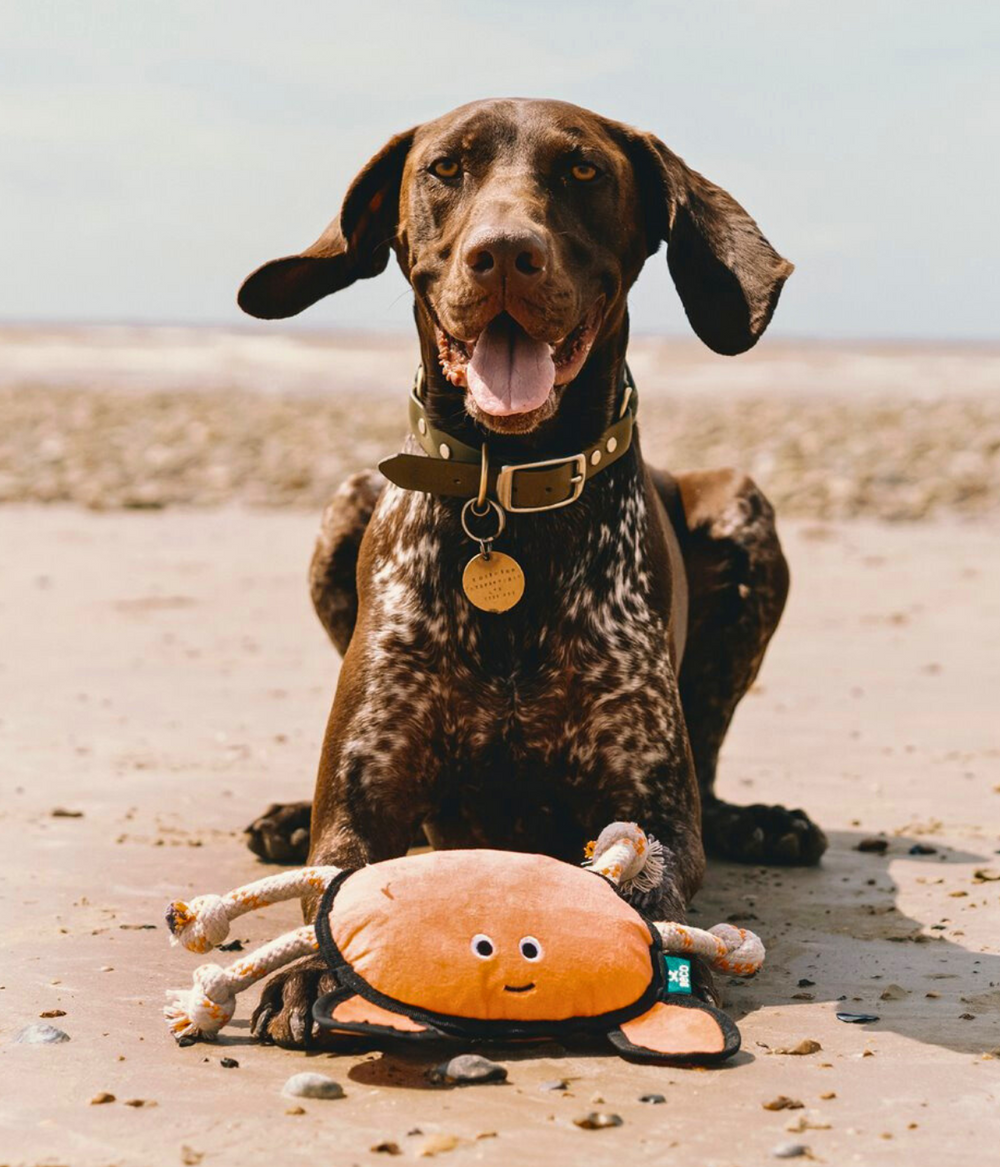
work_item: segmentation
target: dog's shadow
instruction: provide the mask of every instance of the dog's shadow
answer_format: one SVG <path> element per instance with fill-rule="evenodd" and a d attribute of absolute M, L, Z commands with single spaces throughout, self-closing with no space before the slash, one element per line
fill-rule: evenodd
<path fill-rule="evenodd" d="M 858 853 L 864 832 L 832 832 L 829 850 L 818 868 L 749 868 L 735 864 L 713 863 L 690 920 L 703 928 L 725 918 L 760 932 L 768 951 L 764 970 L 750 982 L 724 978 L 721 983 L 726 1008 L 738 1021 L 762 1008 L 827 1003 L 831 1011 L 876 1014 L 879 1019 L 862 1025 L 867 1032 L 891 1031 L 923 1043 L 967 1053 L 982 1053 L 1000 1046 L 1000 956 L 962 947 L 962 917 L 971 909 L 990 911 L 981 901 L 995 905 L 997 884 L 973 882 L 971 874 L 948 871 L 956 863 L 1000 868 L 996 855 L 963 852 L 929 839 L 892 837 L 886 854 Z M 899 909 L 900 889 L 890 874 L 890 862 L 898 858 L 920 865 L 918 890 L 942 883 L 949 907 L 939 918 L 940 893 L 927 895 L 929 918 L 919 919 Z M 935 848 L 933 854 L 910 854 L 914 846 Z M 920 899 L 920 893 L 907 886 L 907 900 Z"/>

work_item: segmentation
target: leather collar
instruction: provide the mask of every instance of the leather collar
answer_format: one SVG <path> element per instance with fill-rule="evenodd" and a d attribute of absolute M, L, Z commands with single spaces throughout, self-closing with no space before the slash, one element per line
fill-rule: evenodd
<path fill-rule="evenodd" d="M 410 428 L 428 457 L 400 453 L 379 462 L 379 470 L 390 481 L 404 489 L 469 499 L 491 498 L 509 513 L 548 511 L 567 506 L 579 498 L 587 481 L 622 457 L 630 448 L 636 419 L 637 393 L 627 364 L 622 367 L 622 397 L 617 419 L 605 430 L 597 442 L 574 454 L 546 460 L 491 465 L 487 443 L 475 448 L 432 426 L 418 393 L 423 383 L 423 369 L 419 369 L 409 404 Z"/>

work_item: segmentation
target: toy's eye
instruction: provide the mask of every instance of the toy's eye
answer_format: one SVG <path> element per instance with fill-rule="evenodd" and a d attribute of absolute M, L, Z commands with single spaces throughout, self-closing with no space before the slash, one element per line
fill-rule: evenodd
<path fill-rule="evenodd" d="M 450 158 L 444 157 L 433 162 L 429 168 L 431 173 L 437 177 L 446 180 L 454 179 L 460 174 L 460 166 L 458 162 Z"/>
<path fill-rule="evenodd" d="M 535 962 L 541 959 L 543 955 L 543 950 L 539 941 L 535 938 L 531 936 L 525 936 L 519 943 L 520 952 L 524 959 L 531 962 Z"/>
<path fill-rule="evenodd" d="M 570 172 L 573 178 L 580 182 L 590 182 L 597 178 L 600 173 L 596 166 L 586 163 L 577 163 L 572 167 Z"/>
<path fill-rule="evenodd" d="M 472 938 L 471 945 L 471 949 L 474 955 L 480 959 L 487 960 L 493 956 L 495 951 L 495 947 L 491 938 L 484 934 L 477 934 Z"/>

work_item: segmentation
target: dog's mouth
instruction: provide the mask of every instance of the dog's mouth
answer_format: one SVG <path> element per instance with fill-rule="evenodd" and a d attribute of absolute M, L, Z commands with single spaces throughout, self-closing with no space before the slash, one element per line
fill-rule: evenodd
<path fill-rule="evenodd" d="M 467 388 L 480 412 L 495 417 L 506 417 L 533 412 L 545 404 L 555 386 L 567 384 L 576 377 L 590 352 L 600 326 L 603 303 L 602 296 L 570 332 L 553 342 L 533 337 L 510 313 L 501 312 L 490 321 L 474 340 L 462 341 L 448 333 L 439 323 L 435 324 L 439 362 L 447 380 L 457 387 Z"/>
<path fill-rule="evenodd" d="M 526 985 L 518 986 L 504 985 L 504 991 L 512 993 L 525 993 L 536 987 L 536 982 L 531 982 Z"/>

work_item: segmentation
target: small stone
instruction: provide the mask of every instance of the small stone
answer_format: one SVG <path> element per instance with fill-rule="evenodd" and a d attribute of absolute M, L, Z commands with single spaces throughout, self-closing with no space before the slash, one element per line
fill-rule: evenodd
<path fill-rule="evenodd" d="M 229 942 L 221 944 L 217 946 L 218 951 L 223 952 L 234 952 L 243 951 L 244 947 L 243 941 L 239 939 L 235 939 Z"/>
<path fill-rule="evenodd" d="M 663 1094 L 655 1093 L 650 1093 L 640 1096 L 639 1101 L 644 1104 L 657 1105 L 666 1103 L 666 1098 Z"/>
<path fill-rule="evenodd" d="M 624 1122 L 620 1115 L 613 1113 L 595 1112 L 573 1119 L 574 1124 L 582 1129 L 589 1130 L 595 1130 L 623 1126 Z"/>
<path fill-rule="evenodd" d="M 39 1014 L 40 1018 L 53 1018 L 66 1016 L 66 1011 L 59 1009 L 51 1009 L 42 1012 Z"/>
<path fill-rule="evenodd" d="M 291 1076 L 283 1086 L 282 1093 L 287 1096 L 329 1100 L 346 1097 L 340 1084 L 326 1074 L 305 1071 Z"/>
<path fill-rule="evenodd" d="M 959 1019 L 966 1020 L 971 1020 L 975 1019 L 975 1014 L 965 1012 L 959 1015 Z"/>
<path fill-rule="evenodd" d="M 819 1095 L 820 1100 L 832 1100 L 837 1098 L 836 1092 L 832 1091 L 828 1091 Z"/>
<path fill-rule="evenodd" d="M 429 1070 L 427 1076 L 430 1081 L 437 1084 L 458 1085 L 468 1085 L 506 1082 L 508 1074 L 505 1067 L 480 1055 L 464 1054 L 455 1057 Z"/>
<path fill-rule="evenodd" d="M 182 1145 L 181 1150 L 181 1161 L 184 1167 L 197 1167 L 201 1162 L 205 1154 L 196 1150 L 186 1145 Z"/>
<path fill-rule="evenodd" d="M 83 812 L 78 810 L 69 809 L 62 807 L 55 807 L 50 812 L 50 817 L 61 818 L 83 818 Z"/>
<path fill-rule="evenodd" d="M 52 1025 L 35 1023 L 22 1028 L 15 1037 L 14 1042 L 18 1044 L 54 1044 L 66 1042 L 71 1040 L 68 1034 Z"/>
<path fill-rule="evenodd" d="M 813 1039 L 803 1039 L 792 1047 L 784 1047 L 776 1048 L 773 1052 L 777 1054 L 799 1056 L 808 1056 L 820 1051 L 822 1047 L 820 1043 Z"/>
<path fill-rule="evenodd" d="M 116 1095 L 105 1091 L 101 1091 L 94 1095 L 89 1101 L 89 1105 L 100 1105 L 116 1102 Z"/>
<path fill-rule="evenodd" d="M 220 1065 L 224 1068 L 239 1068 L 240 1062 L 232 1057 L 224 1057 L 220 1059 Z"/>
<path fill-rule="evenodd" d="M 136 1108 L 153 1107 L 157 1106 L 157 1101 L 138 1098 L 125 1100 L 124 1105 L 129 1107 Z"/>
<path fill-rule="evenodd" d="M 783 1095 L 780 1095 L 773 1100 L 763 1103 L 762 1106 L 765 1110 L 774 1111 L 802 1109 L 805 1103 L 797 1099 L 793 1099 Z"/>
<path fill-rule="evenodd" d="M 809 1148 L 803 1144 L 787 1142 L 779 1144 L 772 1149 L 771 1154 L 773 1157 L 781 1159 L 789 1159 L 799 1157 L 811 1157 Z"/>
<path fill-rule="evenodd" d="M 862 1024 L 880 1021 L 880 1016 L 868 1013 L 837 1012 L 836 1017 L 841 1022 L 852 1024 Z"/>
<path fill-rule="evenodd" d="M 398 1144 L 394 1141 L 386 1140 L 373 1145 L 369 1148 L 372 1153 L 383 1153 L 391 1155 L 401 1155 L 402 1151 Z"/>
<path fill-rule="evenodd" d="M 865 853 L 884 854 L 888 848 L 889 844 L 888 840 L 884 838 L 875 836 L 865 838 L 859 841 L 855 848 L 859 852 Z"/>
<path fill-rule="evenodd" d="M 920 843 L 916 843 L 909 848 L 909 855 L 929 855 L 937 853 L 937 848 L 932 846 Z"/>
<path fill-rule="evenodd" d="M 598 1105 L 604 1104 L 605 1100 L 603 1096 L 599 1093 L 594 1093 L 590 1099 L 591 1104 Z"/>
<path fill-rule="evenodd" d="M 989 868 L 981 868 L 974 871 L 973 882 L 976 883 L 1000 881 L 1000 870 Z"/>
<path fill-rule="evenodd" d="M 909 990 L 897 984 L 893 983 L 886 987 L 880 995 L 880 1000 L 889 1001 L 896 1001 L 905 999 L 909 994 Z"/>
<path fill-rule="evenodd" d="M 430 1136 L 418 1147 L 417 1154 L 421 1157 L 429 1157 L 448 1152 L 459 1146 L 461 1141 L 457 1136 L 450 1134 L 435 1134 Z"/>
<path fill-rule="evenodd" d="M 285 1115 L 296 1116 L 303 1115 L 307 1113 L 304 1107 L 296 1105 L 298 1106 L 289 1107 L 285 1111 Z"/>
<path fill-rule="evenodd" d="M 543 1091 L 563 1091 L 567 1090 L 570 1084 L 568 1080 L 564 1079 L 551 1080 L 541 1083 L 539 1089 Z"/>
<path fill-rule="evenodd" d="M 815 994 L 807 992 L 800 992 L 791 995 L 793 1000 L 800 1000 L 811 1001 L 815 999 Z"/>
<path fill-rule="evenodd" d="M 807 978 L 800 978 L 797 982 L 797 988 L 803 988 L 814 987 L 816 983 L 812 980 Z"/>

